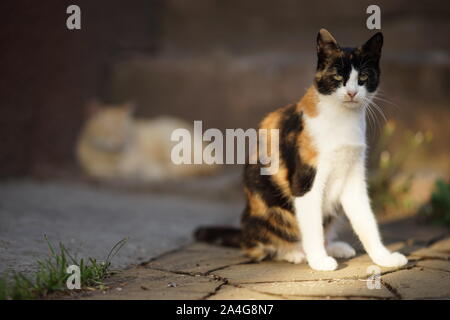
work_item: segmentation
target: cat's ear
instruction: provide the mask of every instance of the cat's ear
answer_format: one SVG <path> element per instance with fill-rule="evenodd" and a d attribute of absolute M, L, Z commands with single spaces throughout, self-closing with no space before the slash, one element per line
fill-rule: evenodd
<path fill-rule="evenodd" d="M 328 30 L 321 28 L 317 36 L 317 50 L 318 54 L 326 54 L 326 55 L 330 54 L 334 51 L 340 50 L 340 48 L 337 42 Z"/>
<path fill-rule="evenodd" d="M 362 48 L 364 52 L 372 55 L 379 56 L 381 55 L 381 51 L 383 44 L 383 34 L 380 32 L 378 32 L 367 41 L 362 47 Z"/>

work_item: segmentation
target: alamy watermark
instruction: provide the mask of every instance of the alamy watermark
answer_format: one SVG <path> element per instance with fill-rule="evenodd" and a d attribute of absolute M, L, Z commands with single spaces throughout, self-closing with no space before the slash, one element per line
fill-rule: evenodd
<path fill-rule="evenodd" d="M 66 281 L 66 285 L 69 290 L 77 289 L 81 289 L 81 274 L 80 267 L 76 265 L 71 265 L 67 267 L 66 272 L 66 273 L 70 275 Z"/>
<path fill-rule="evenodd" d="M 67 7 L 66 12 L 69 15 L 66 20 L 66 25 L 67 29 L 72 30 L 81 30 L 81 8 L 77 5 L 72 4 Z M 366 19 L 366 25 L 369 30 L 377 29 L 381 29 L 381 8 L 377 5 L 369 5 L 366 10 L 366 13 L 371 15 Z"/>
<path fill-rule="evenodd" d="M 67 29 L 72 30 L 80 30 L 81 28 L 81 10 L 79 6 L 77 5 L 69 5 L 66 10 L 66 13 L 70 15 L 66 18 L 66 25 Z"/>
<path fill-rule="evenodd" d="M 377 5 L 369 5 L 366 10 L 366 13 L 371 15 L 367 18 L 366 23 L 366 25 L 369 30 L 377 29 L 380 30 L 381 28 L 381 10 L 379 6 Z"/>
<path fill-rule="evenodd" d="M 225 136 L 219 129 L 213 128 L 207 129 L 204 133 L 202 127 L 202 121 L 194 121 L 194 127 L 193 134 L 187 129 L 183 128 L 179 128 L 173 131 L 171 135 L 171 141 L 179 142 L 172 148 L 171 155 L 172 162 L 177 165 L 186 164 L 245 164 L 247 160 L 249 164 L 262 164 L 260 171 L 261 175 L 272 175 L 277 173 L 279 168 L 279 129 L 248 129 L 244 131 L 243 129 L 225 129 Z M 203 143 L 208 142 L 206 146 Z"/>
<path fill-rule="evenodd" d="M 381 268 L 375 265 L 370 265 L 366 270 L 369 275 L 368 279 L 364 281 L 366 281 L 367 288 L 370 290 L 379 289 L 381 289 Z"/>

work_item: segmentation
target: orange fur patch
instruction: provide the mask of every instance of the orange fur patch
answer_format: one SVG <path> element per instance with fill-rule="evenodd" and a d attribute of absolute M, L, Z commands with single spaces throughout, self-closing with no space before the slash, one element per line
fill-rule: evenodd
<path fill-rule="evenodd" d="M 258 243 L 260 244 L 254 247 L 244 249 L 245 254 L 250 258 L 255 261 L 260 261 L 264 259 L 270 252 L 275 252 L 276 248 L 272 245 L 263 245 L 262 243 Z"/>
<path fill-rule="evenodd" d="M 261 198 L 259 194 L 254 193 L 250 192 L 247 188 L 243 188 L 247 196 L 249 208 L 249 212 L 252 214 L 256 215 L 265 216 L 268 209 L 265 203 Z"/>
<path fill-rule="evenodd" d="M 285 231 L 297 236 L 299 235 L 299 231 L 298 224 L 296 217 L 290 212 L 280 207 L 273 207 L 270 212 L 270 216 L 268 220 L 272 225 L 277 226 L 281 229 L 284 229 Z"/>
<path fill-rule="evenodd" d="M 304 128 L 302 132 L 300 134 L 298 139 L 299 139 L 298 143 L 299 147 L 300 156 L 303 162 L 314 167 L 316 167 L 317 161 L 317 157 L 318 153 L 310 136 L 306 128 Z"/>
<path fill-rule="evenodd" d="M 279 127 L 280 114 L 279 110 L 277 110 L 270 113 L 261 121 L 260 126 L 261 129 L 278 129 Z"/>
<path fill-rule="evenodd" d="M 318 114 L 318 110 L 317 106 L 318 102 L 318 98 L 316 90 L 312 85 L 307 91 L 301 100 L 298 102 L 297 107 L 300 110 L 304 112 L 307 116 L 312 117 L 316 117 Z"/>
<path fill-rule="evenodd" d="M 259 139 L 265 142 L 263 145 L 264 150 L 259 150 L 260 144 L 259 142 L 257 147 L 254 155 L 260 162 L 259 157 L 261 154 L 265 154 L 269 157 L 272 157 L 271 150 L 272 152 L 271 139 L 271 134 L 270 130 L 274 129 L 279 130 L 280 115 L 280 111 L 277 110 L 270 113 L 262 120 L 260 124 L 259 129 L 265 129 L 268 131 L 266 132 L 263 131 L 258 134 L 260 134 Z"/>
<path fill-rule="evenodd" d="M 290 189 L 290 186 L 288 178 L 288 171 L 286 167 L 282 164 L 280 163 L 278 172 L 276 174 L 272 175 L 272 179 L 278 186 L 281 190 L 285 196 L 289 197 L 292 196 Z"/>

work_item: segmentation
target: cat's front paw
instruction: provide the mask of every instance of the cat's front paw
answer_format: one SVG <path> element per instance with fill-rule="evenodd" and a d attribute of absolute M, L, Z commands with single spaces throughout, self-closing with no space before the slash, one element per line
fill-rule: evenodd
<path fill-rule="evenodd" d="M 308 262 L 311 268 L 315 270 L 322 271 L 332 271 L 336 269 L 338 265 L 337 261 L 333 258 L 329 256 L 326 256 L 318 258 L 310 259 L 309 258 Z"/>
<path fill-rule="evenodd" d="M 374 256 L 373 261 L 377 264 L 384 267 L 400 267 L 407 264 L 408 262 L 407 258 L 402 254 L 397 252 L 392 253 L 388 252 L 380 256 L 375 257 Z"/>

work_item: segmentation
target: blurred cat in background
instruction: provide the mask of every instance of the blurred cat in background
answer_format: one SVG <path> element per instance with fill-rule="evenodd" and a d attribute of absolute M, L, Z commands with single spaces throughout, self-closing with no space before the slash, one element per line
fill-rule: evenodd
<path fill-rule="evenodd" d="M 193 128 L 188 122 L 176 118 L 164 116 L 151 119 L 135 119 L 134 114 L 134 106 L 130 103 L 114 106 L 102 104 L 96 101 L 91 101 L 88 105 L 88 111 L 89 115 L 83 127 L 77 143 L 76 152 L 80 165 L 88 175 L 101 179 L 112 179 L 116 178 L 129 180 L 150 181 L 159 181 L 173 179 L 207 173 L 212 171 L 215 166 L 203 165 L 175 165 L 171 160 L 171 150 L 175 143 L 171 141 L 171 133 L 177 128 L 187 128 L 192 134 Z"/>

